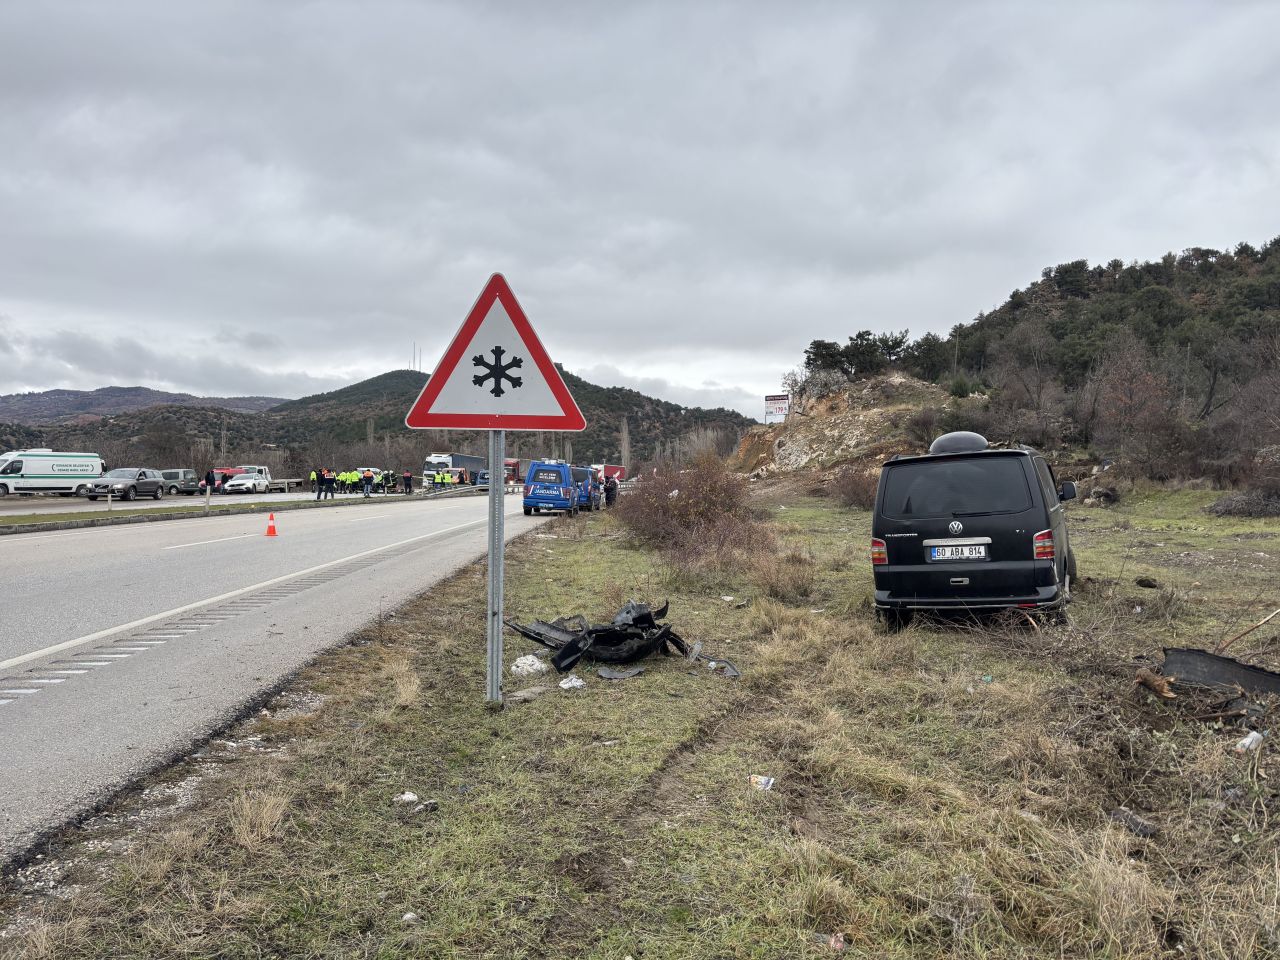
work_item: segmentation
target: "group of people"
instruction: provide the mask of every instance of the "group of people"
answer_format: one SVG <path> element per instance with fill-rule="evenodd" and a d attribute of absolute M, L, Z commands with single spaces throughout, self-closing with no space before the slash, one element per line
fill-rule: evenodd
<path fill-rule="evenodd" d="M 439 490 L 462 485 L 475 484 L 475 476 L 464 467 L 455 472 L 450 469 L 439 469 L 432 473 L 426 475 L 426 479 L 430 482 L 432 490 Z"/>
<path fill-rule="evenodd" d="M 334 498 L 335 492 L 349 493 L 362 492 L 365 498 L 370 497 L 376 487 L 388 495 L 396 490 L 396 476 L 390 469 L 377 472 L 367 467 L 362 470 L 344 471 L 335 471 L 320 465 L 311 472 L 310 481 L 317 500 Z M 413 473 L 406 468 L 401 475 L 402 493 L 411 495 L 413 483 Z"/>

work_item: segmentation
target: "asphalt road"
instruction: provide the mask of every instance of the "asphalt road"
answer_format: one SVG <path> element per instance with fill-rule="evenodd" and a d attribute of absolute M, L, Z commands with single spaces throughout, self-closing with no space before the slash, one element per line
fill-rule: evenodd
<path fill-rule="evenodd" d="M 41 495 L 24 496 L 12 494 L 0 499 L 0 517 L 28 514 L 55 514 L 104 511 L 107 507 L 106 500 L 92 501 L 82 498 Z M 292 502 L 314 498 L 314 492 L 303 491 L 287 493 L 259 494 L 232 494 L 211 496 L 211 504 L 216 507 L 230 504 Z M 180 494 L 176 496 L 166 496 L 158 501 L 149 497 L 128 502 L 114 501 L 111 508 L 132 510 L 181 507 L 202 508 L 204 504 L 204 495 L 188 496 Z M 358 494 L 346 495 L 338 494 L 335 498 L 362 496 Z"/>
<path fill-rule="evenodd" d="M 476 497 L 340 510 L 293 511 L 277 516 L 278 537 L 267 538 L 264 515 L 252 514 L 13 536 L 0 540 L 7 561 L 3 592 L 6 629 L 0 632 L 0 865 L 29 847 L 41 833 L 85 811 L 140 775 L 204 739 L 257 694 L 364 624 L 484 554 L 488 498 Z M 541 522 L 522 515 L 520 497 L 506 497 L 508 539 Z"/>

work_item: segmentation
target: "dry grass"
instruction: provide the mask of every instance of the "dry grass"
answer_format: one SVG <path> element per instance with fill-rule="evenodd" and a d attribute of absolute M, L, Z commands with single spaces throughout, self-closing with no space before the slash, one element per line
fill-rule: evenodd
<path fill-rule="evenodd" d="M 736 683 L 659 658 L 637 680 L 588 687 L 492 715 L 479 704 L 484 629 L 471 612 L 483 594 L 483 570 L 469 569 L 364 645 L 332 653 L 306 678 L 329 696 L 323 710 L 307 719 L 255 721 L 278 737 L 302 737 L 283 759 L 247 759 L 228 796 L 157 835 L 74 903 L 53 902 L 23 943 L 30 955 L 81 957 L 264 955 L 559 958 L 676 957 L 686 960 L 820 956 L 833 933 L 843 935 L 849 955 L 903 960 L 946 957 L 1246 960 L 1279 956 L 1280 853 L 1272 820 L 1276 767 L 1268 752 L 1243 760 L 1229 751 L 1237 732 L 1196 721 L 1192 698 L 1160 703 L 1131 687 L 1136 623 L 1161 635 L 1202 611 L 1203 601 L 1172 602 L 1159 620 L 1125 613 L 1123 586 L 1082 593 L 1072 626 L 918 624 L 900 633 L 882 633 L 859 603 L 834 611 L 836 594 L 866 591 L 864 566 L 843 560 L 852 535 L 848 510 L 794 502 L 774 534 L 796 556 L 722 575 L 672 597 L 672 623 L 745 670 Z M 667 561 L 618 540 L 612 517 L 589 518 L 591 537 L 527 541 L 512 557 L 511 611 L 522 616 L 614 608 L 633 595 L 652 599 Z M 758 571 L 807 571 L 807 593 L 787 586 L 772 597 Z M 1155 837 L 1137 837 L 1108 819 L 1123 804 L 1157 826 Z M 413 815 L 391 801 L 404 788 L 439 801 L 439 812 Z M 769 793 L 748 787 L 749 772 L 778 778 Z M 748 610 L 722 603 L 719 594 L 750 595 Z M 398 920 L 409 909 L 423 918 L 410 928 Z"/>
<path fill-rule="evenodd" d="M 238 846 L 248 850 L 254 850 L 282 833 L 285 816 L 293 800 L 291 792 L 280 786 L 269 786 L 255 789 L 244 789 L 232 796 L 228 804 L 226 820 L 231 837 Z"/>

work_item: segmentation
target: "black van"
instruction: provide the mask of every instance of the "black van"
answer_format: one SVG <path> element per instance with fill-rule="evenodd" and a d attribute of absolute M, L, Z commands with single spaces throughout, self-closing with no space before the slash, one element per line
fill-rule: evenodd
<path fill-rule="evenodd" d="M 1075 558 L 1069 543 L 1062 503 L 1077 496 L 1074 483 L 1068 481 L 1059 486 L 1045 458 L 1030 448 L 990 450 L 987 440 L 976 433 L 956 432 L 937 438 L 925 456 L 896 457 L 882 466 L 873 517 L 871 549 L 877 610 L 892 628 L 905 626 L 915 610 L 1061 609 L 1070 599 L 1070 586 L 1076 575 Z"/>

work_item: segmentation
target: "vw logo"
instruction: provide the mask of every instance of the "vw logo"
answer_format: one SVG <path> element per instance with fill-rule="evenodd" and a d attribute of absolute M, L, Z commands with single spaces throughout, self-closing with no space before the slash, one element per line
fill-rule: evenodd
<path fill-rule="evenodd" d="M 957 521 L 953 521 L 948 525 L 949 532 L 953 535 L 960 535 L 963 531 L 963 526 L 961 522 Z"/>

